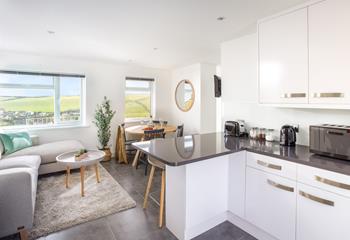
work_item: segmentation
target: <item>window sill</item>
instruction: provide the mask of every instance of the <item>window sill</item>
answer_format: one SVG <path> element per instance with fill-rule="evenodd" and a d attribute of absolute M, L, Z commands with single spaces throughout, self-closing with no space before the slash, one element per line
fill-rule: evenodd
<path fill-rule="evenodd" d="M 76 125 L 60 125 L 42 126 L 32 126 L 28 127 L 24 126 L 16 126 L 14 127 L 0 128 L 1 133 L 2 132 L 11 132 L 26 131 L 30 132 L 35 131 L 44 131 L 51 130 L 68 129 L 83 128 L 87 128 L 91 126 L 87 124 L 78 124 Z"/>
<path fill-rule="evenodd" d="M 139 123 L 144 122 L 146 123 L 150 121 L 152 119 L 148 118 L 131 118 L 127 119 L 124 119 L 124 122 L 127 123 Z"/>

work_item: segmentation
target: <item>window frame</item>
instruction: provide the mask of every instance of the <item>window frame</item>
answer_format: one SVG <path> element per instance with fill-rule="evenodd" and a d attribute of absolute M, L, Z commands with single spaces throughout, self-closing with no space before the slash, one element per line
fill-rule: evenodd
<path fill-rule="evenodd" d="M 44 89 L 53 90 L 54 108 L 54 124 L 23 125 L 1 126 L 0 125 L 0 129 L 6 130 L 27 129 L 29 130 L 63 128 L 80 127 L 85 126 L 86 122 L 85 98 L 86 92 L 86 79 L 85 75 L 81 74 L 70 74 L 58 73 L 36 72 L 17 71 L 7 70 L 0 70 L 0 74 L 30 75 L 39 76 L 45 76 L 52 77 L 52 85 L 38 84 L 13 84 L 9 83 L 1 84 L 0 82 L 0 88 L 6 89 L 7 88 L 21 89 L 25 90 L 36 89 Z M 61 100 L 60 77 L 73 77 L 80 78 L 80 119 L 75 121 L 61 122 L 60 116 L 61 114 L 60 108 Z"/>
<path fill-rule="evenodd" d="M 136 89 L 134 88 L 127 88 L 126 86 L 126 82 L 129 81 L 143 81 L 150 82 L 150 114 L 153 118 L 155 115 L 155 93 L 156 95 L 155 86 L 155 82 L 156 82 L 154 78 L 135 77 L 131 77 L 127 76 L 126 78 L 125 76 L 125 82 L 124 101 L 124 106 L 125 108 L 125 103 L 126 91 L 129 89 Z M 145 121 L 150 119 L 150 115 L 149 117 L 139 117 L 129 118 L 125 117 L 126 107 L 124 110 L 124 122 L 130 123 L 134 122 L 138 122 Z"/>

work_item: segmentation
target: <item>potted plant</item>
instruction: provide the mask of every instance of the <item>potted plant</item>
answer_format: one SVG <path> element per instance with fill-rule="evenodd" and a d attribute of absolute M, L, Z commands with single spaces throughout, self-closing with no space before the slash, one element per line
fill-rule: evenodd
<path fill-rule="evenodd" d="M 97 107 L 95 111 L 95 121 L 93 122 L 96 126 L 98 130 L 97 133 L 99 144 L 100 144 L 99 149 L 105 152 L 105 156 L 104 160 L 107 161 L 111 160 L 111 153 L 109 145 L 109 143 L 111 135 L 111 129 L 110 125 L 113 118 L 116 112 L 111 109 L 110 104 L 110 100 L 108 100 L 106 96 L 105 96 L 103 101 L 101 105 L 97 105 Z"/>

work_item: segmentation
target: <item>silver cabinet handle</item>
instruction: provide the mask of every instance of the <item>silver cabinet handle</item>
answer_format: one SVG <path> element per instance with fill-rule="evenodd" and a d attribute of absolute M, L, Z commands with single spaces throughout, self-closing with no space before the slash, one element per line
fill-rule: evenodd
<path fill-rule="evenodd" d="M 307 193 L 302 191 L 299 191 L 299 194 L 304 197 L 313 201 L 326 205 L 330 206 L 334 206 L 334 202 L 332 201 L 321 198 Z"/>
<path fill-rule="evenodd" d="M 267 179 L 267 183 L 270 185 L 283 190 L 290 192 L 294 192 L 294 188 L 292 187 L 286 186 L 275 182 L 269 179 Z"/>
<path fill-rule="evenodd" d="M 257 164 L 258 164 L 265 167 L 277 170 L 282 170 L 282 166 L 272 164 L 259 160 L 257 160 Z"/>
<path fill-rule="evenodd" d="M 306 97 L 306 93 L 285 93 L 280 97 L 285 98 L 304 98 Z"/>
<path fill-rule="evenodd" d="M 313 96 L 315 98 L 344 98 L 345 94 L 343 93 L 339 93 L 333 92 L 335 93 L 327 92 L 325 93 L 314 93 Z"/>
<path fill-rule="evenodd" d="M 350 185 L 334 181 L 326 178 L 322 178 L 322 177 L 316 175 L 315 178 L 315 180 L 325 184 L 340 188 L 348 190 L 350 190 Z"/>

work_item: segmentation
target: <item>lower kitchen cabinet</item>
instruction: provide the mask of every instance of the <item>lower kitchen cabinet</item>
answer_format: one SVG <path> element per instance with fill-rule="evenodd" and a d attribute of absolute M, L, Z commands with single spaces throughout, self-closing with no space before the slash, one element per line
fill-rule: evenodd
<path fill-rule="evenodd" d="M 246 152 L 240 152 L 229 155 L 229 180 L 228 203 L 228 210 L 239 217 L 244 218 L 245 216 L 245 181 L 246 177 L 245 173 L 246 165 Z"/>
<path fill-rule="evenodd" d="M 350 229 L 349 225 L 350 221 L 350 199 L 330 192 L 313 187 L 304 184 L 298 183 L 297 202 L 297 240 L 311 240 L 315 239 L 320 240 L 328 240 L 332 239 L 337 240 L 345 240 L 350 239 Z"/>
<path fill-rule="evenodd" d="M 249 167 L 247 167 L 246 172 L 246 220 L 247 220 L 261 229 L 281 240 L 295 240 L 296 214 L 296 182 L 282 177 Z"/>

